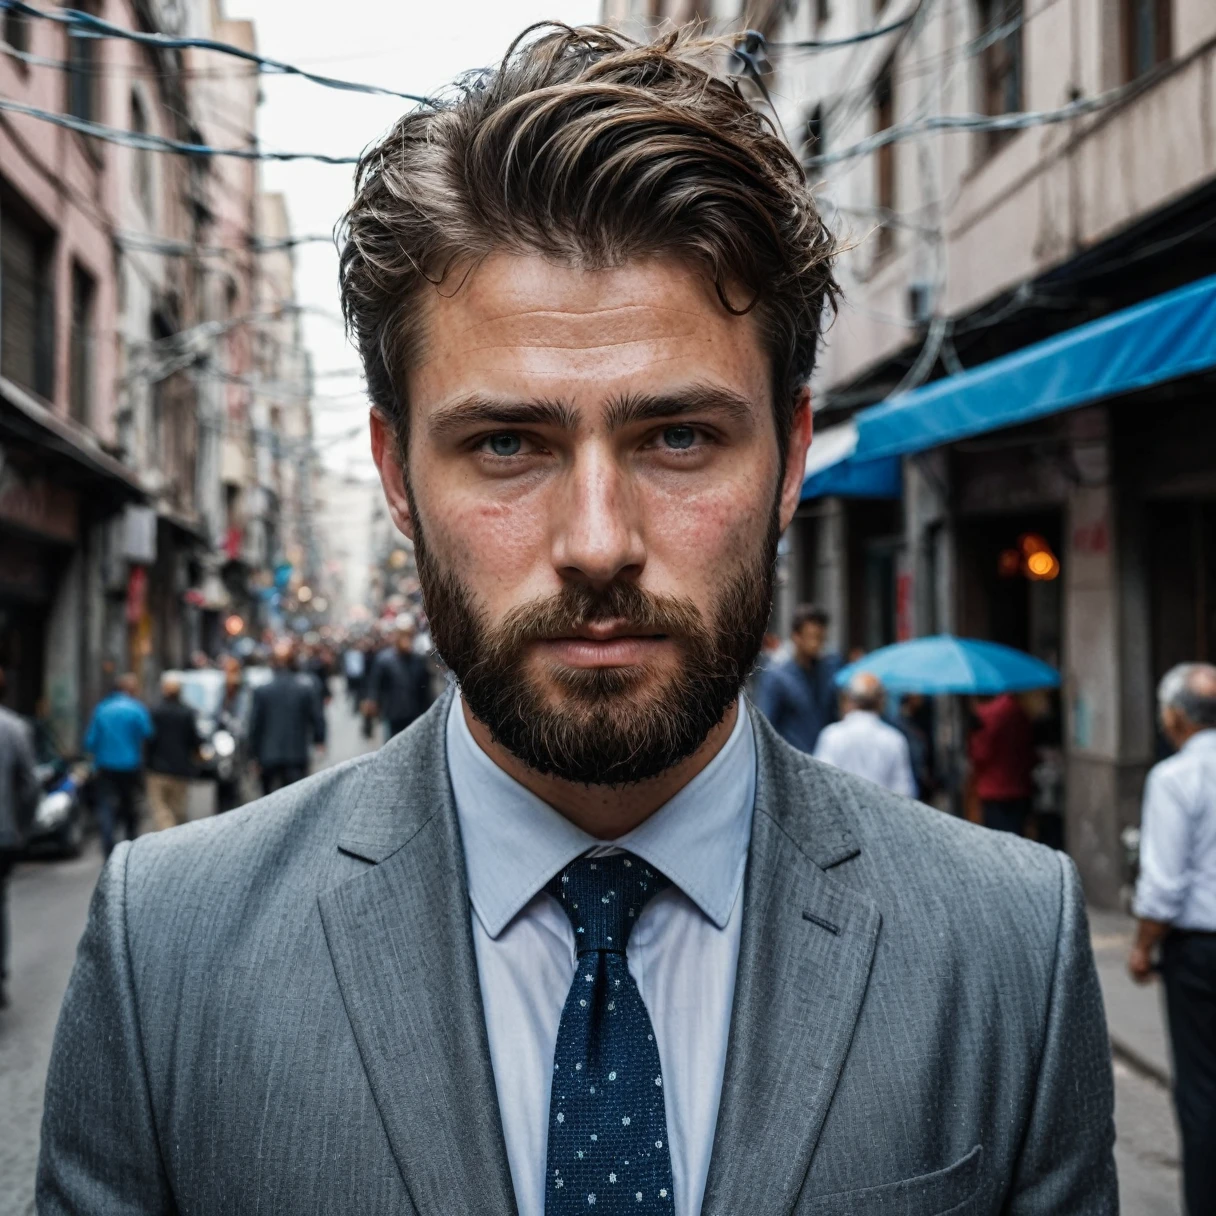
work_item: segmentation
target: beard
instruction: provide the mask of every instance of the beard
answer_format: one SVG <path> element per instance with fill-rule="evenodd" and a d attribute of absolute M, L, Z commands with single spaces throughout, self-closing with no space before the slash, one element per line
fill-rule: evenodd
<path fill-rule="evenodd" d="M 696 752 L 736 698 L 758 655 L 771 610 L 779 522 L 775 503 L 767 533 L 757 557 L 728 577 L 707 621 L 690 599 L 649 593 L 632 581 L 618 580 L 601 589 L 569 582 L 557 594 L 512 608 L 498 625 L 492 626 L 470 590 L 452 572 L 442 569 L 427 544 L 415 509 L 415 559 L 435 647 L 457 680 L 470 710 L 497 742 L 534 771 L 583 785 L 621 785 L 651 779 Z M 676 649 L 676 665 L 647 663 L 607 668 L 576 668 L 554 663 L 548 670 L 548 687 L 529 669 L 529 655 L 534 643 L 572 635 L 590 623 L 609 621 L 626 623 L 628 634 L 664 635 Z"/>

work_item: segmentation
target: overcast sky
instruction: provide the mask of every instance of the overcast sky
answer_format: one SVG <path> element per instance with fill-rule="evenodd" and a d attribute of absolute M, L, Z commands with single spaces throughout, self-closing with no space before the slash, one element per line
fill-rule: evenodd
<path fill-rule="evenodd" d="M 560 19 L 572 24 L 598 20 L 600 0 L 449 0 L 445 3 L 423 3 L 419 0 L 344 0 L 332 6 L 304 6 L 297 0 L 226 0 L 228 16 L 254 20 L 260 53 L 324 73 L 424 95 L 442 86 L 463 71 L 496 62 L 516 34 L 537 20 Z M 305 318 L 305 332 L 317 372 L 316 435 L 327 464 L 332 468 L 372 473 L 365 427 L 356 439 L 335 440 L 365 419 L 367 406 L 358 378 L 333 374 L 357 367 L 357 355 L 345 340 L 339 318 L 336 253 L 331 245 L 315 244 L 297 248 L 297 294 L 310 311 Z M 357 154 L 385 131 L 409 104 L 399 100 L 334 91 L 290 77 L 264 77 L 258 135 L 267 149 L 318 151 L 341 155 Z M 303 162 L 262 165 L 263 189 L 285 192 L 294 233 L 329 233 L 351 198 L 352 168 Z"/>

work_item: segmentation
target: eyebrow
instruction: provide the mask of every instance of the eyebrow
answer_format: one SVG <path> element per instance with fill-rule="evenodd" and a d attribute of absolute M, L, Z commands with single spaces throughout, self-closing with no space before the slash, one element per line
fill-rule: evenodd
<path fill-rule="evenodd" d="M 731 390 L 713 386 L 697 386 L 667 394 L 629 394 L 618 399 L 609 406 L 606 418 L 609 429 L 614 431 L 638 423 L 683 416 L 693 413 L 704 414 L 716 414 L 737 422 L 751 422 L 754 418 L 754 407 L 749 399 Z"/>
<path fill-rule="evenodd" d="M 548 400 L 526 401 L 501 401 L 475 395 L 460 400 L 437 411 L 428 421 L 428 428 L 434 438 L 443 439 L 471 425 L 500 426 L 504 428 L 527 426 L 545 426 L 563 430 L 576 430 L 578 423 L 578 416 L 575 410 L 564 402 Z"/>

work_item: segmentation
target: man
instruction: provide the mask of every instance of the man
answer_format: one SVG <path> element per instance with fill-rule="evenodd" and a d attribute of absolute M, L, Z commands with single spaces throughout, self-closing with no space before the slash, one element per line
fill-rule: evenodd
<path fill-rule="evenodd" d="M 1028 716 L 1015 696 L 1007 693 L 976 702 L 971 706 L 975 724 L 968 747 L 976 795 L 980 800 L 985 827 L 1024 836 L 1032 807 L 1033 785 L 1032 775 L 1035 763 L 1033 728 Z"/>
<path fill-rule="evenodd" d="M 343 669 L 346 687 L 352 713 L 357 713 L 364 698 L 363 694 L 367 669 L 367 657 L 362 640 L 356 641 L 352 639 L 343 652 Z"/>
<path fill-rule="evenodd" d="M 108 858 L 115 846 L 116 829 L 121 825 L 128 840 L 134 840 L 138 832 L 139 802 L 143 780 L 144 748 L 153 733 L 152 721 L 147 709 L 136 697 L 138 683 L 133 673 L 124 673 L 117 678 L 114 691 L 96 705 L 86 733 L 84 747 L 94 760 L 98 794 L 96 807 L 104 857 Z"/>
<path fill-rule="evenodd" d="M 386 740 L 401 732 L 425 712 L 432 702 L 429 670 L 425 659 L 414 653 L 415 627 L 412 617 L 403 614 L 398 618 L 392 644 L 378 654 L 372 664 L 369 680 L 368 700 L 364 708 L 365 717 L 379 717 L 384 721 Z"/>
<path fill-rule="evenodd" d="M 323 748 L 326 738 L 326 725 L 320 692 L 314 675 L 295 670 L 293 643 L 285 639 L 275 643 L 272 650 L 273 678 L 254 689 L 249 728 L 249 749 L 259 768 L 263 794 L 267 795 L 307 777 L 312 745 Z"/>
<path fill-rule="evenodd" d="M 1141 822 L 1140 869 L 1134 904 L 1139 928 L 1128 966 L 1133 978 L 1144 984 L 1152 977 L 1155 954 L 1159 954 L 1174 1067 L 1174 1095 L 1181 1137 L 1186 1210 L 1193 1215 L 1216 1211 L 1216 860 L 1216 666 L 1195 663 L 1176 666 L 1163 678 L 1158 693 L 1162 730 L 1178 752 L 1152 768 L 1146 784 Z"/>
<path fill-rule="evenodd" d="M 8 878 L 21 849 L 38 804 L 39 789 L 35 773 L 35 761 L 29 726 L 16 714 L 0 704 L 0 1010 L 8 1006 L 7 988 L 9 945 L 8 906 Z M 4 671 L 0 668 L 0 701 L 4 696 L 6 685 Z"/>
<path fill-rule="evenodd" d="M 162 701 L 151 712 L 153 734 L 147 753 L 147 794 L 155 828 L 160 831 L 186 822 L 190 777 L 195 773 L 195 760 L 201 742 L 194 711 L 181 700 L 182 685 L 179 678 L 171 674 L 163 676 L 161 683 Z"/>
<path fill-rule="evenodd" d="M 797 507 L 811 427 L 808 380 L 823 306 L 833 293 L 829 244 L 793 154 L 693 47 L 675 37 L 644 47 L 606 30 L 545 27 L 443 107 L 409 113 L 362 163 L 342 254 L 343 299 L 369 374 L 373 447 L 393 521 L 413 542 L 434 642 L 460 687 L 384 747 L 247 809 L 125 848 L 103 876 L 59 1028 L 47 1093 L 39 1187 L 42 1212 L 254 1211 L 552 1215 L 851 1212 L 1102 1213 L 1115 1211 L 1110 1057 L 1079 887 L 1067 858 L 923 809 L 799 754 L 738 699 L 770 613 L 776 541 Z"/>
<path fill-rule="evenodd" d="M 852 676 L 846 690 L 847 711 L 842 721 L 828 725 L 820 734 L 814 753 L 815 758 L 873 782 L 899 795 L 915 799 L 917 791 L 907 740 L 901 732 L 881 719 L 885 697 L 881 682 L 873 674 L 862 671 Z"/>
<path fill-rule="evenodd" d="M 830 619 L 822 608 L 812 605 L 801 605 L 793 615 L 791 638 L 793 653 L 787 661 L 774 663 L 762 673 L 757 692 L 757 705 L 783 739 L 800 750 L 813 753 L 821 730 L 838 719 L 838 701 L 835 678 L 841 667 L 840 656 L 823 653 Z"/>

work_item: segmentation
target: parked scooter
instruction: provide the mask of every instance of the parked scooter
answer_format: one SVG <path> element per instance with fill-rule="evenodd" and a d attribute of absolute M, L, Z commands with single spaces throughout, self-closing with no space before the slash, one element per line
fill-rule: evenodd
<path fill-rule="evenodd" d="M 88 766 L 82 762 L 70 763 L 60 755 L 37 764 L 35 771 L 41 791 L 40 800 L 26 838 L 26 852 L 31 855 L 48 854 L 69 858 L 78 857 L 84 844 L 86 813 L 84 788 L 89 775 Z"/>

